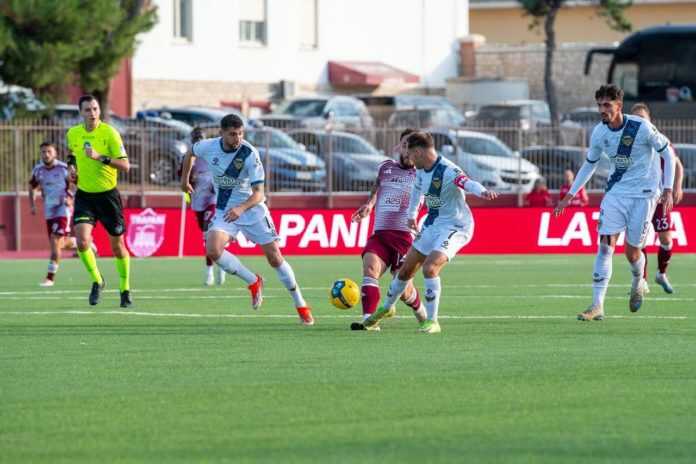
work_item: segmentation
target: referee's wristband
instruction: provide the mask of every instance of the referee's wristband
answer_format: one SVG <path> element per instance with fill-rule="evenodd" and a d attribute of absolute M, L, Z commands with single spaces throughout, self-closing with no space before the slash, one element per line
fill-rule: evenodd
<path fill-rule="evenodd" d="M 110 165 L 112 161 L 112 158 L 107 156 L 101 156 L 99 159 L 99 161 L 105 165 Z"/>

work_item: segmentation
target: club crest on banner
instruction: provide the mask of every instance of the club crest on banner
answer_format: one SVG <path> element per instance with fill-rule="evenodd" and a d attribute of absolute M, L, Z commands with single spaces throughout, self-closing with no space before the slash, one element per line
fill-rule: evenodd
<path fill-rule="evenodd" d="M 128 247 L 134 256 L 139 257 L 147 257 L 152 255 L 157 252 L 164 240 L 164 236 L 166 219 L 166 215 L 156 213 L 152 208 L 148 208 L 138 214 L 130 214 L 128 232 L 126 238 L 126 242 Z"/>

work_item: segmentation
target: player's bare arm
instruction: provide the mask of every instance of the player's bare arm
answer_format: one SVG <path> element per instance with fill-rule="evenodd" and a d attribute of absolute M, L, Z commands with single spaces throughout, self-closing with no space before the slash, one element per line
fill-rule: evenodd
<path fill-rule="evenodd" d="M 351 218 L 352 222 L 359 222 L 363 219 L 369 216 L 375 204 L 379 187 L 379 179 L 376 179 L 370 191 L 370 195 L 366 203 L 359 207 L 353 214 Z"/>
<path fill-rule="evenodd" d="M 246 201 L 230 209 L 226 212 L 224 217 L 227 222 L 232 222 L 236 220 L 247 210 L 264 201 L 265 197 L 264 183 L 259 183 L 252 186 L 252 193 Z"/>
<path fill-rule="evenodd" d="M 128 172 L 130 168 L 130 164 L 127 157 L 119 158 L 114 158 L 100 154 L 92 147 L 85 147 L 85 155 L 96 162 L 100 162 L 106 165 L 111 166 L 116 169 L 123 172 Z"/>
<path fill-rule="evenodd" d="M 683 198 L 683 188 L 684 170 L 683 165 L 681 161 L 678 157 L 675 157 L 675 176 L 673 196 L 673 204 L 676 205 L 680 203 Z"/>
<path fill-rule="evenodd" d="M 29 188 L 28 194 L 29 198 L 30 210 L 32 215 L 36 215 L 35 194 L 36 187 L 30 183 Z"/>
<path fill-rule="evenodd" d="M 196 157 L 191 149 L 185 156 L 182 162 L 181 186 L 181 190 L 185 193 L 190 194 L 194 192 L 194 188 L 192 186 L 190 182 L 190 175 L 195 162 Z"/>

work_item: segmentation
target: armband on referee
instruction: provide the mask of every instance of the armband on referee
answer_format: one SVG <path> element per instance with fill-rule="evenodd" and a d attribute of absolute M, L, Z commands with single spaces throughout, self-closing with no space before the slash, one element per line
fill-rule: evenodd
<path fill-rule="evenodd" d="M 100 162 L 107 166 L 111 164 L 112 160 L 112 158 L 107 156 L 101 156 L 99 159 Z"/>
<path fill-rule="evenodd" d="M 74 155 L 73 154 L 69 154 L 67 158 L 67 165 L 72 166 L 76 166 L 76 159 Z"/>

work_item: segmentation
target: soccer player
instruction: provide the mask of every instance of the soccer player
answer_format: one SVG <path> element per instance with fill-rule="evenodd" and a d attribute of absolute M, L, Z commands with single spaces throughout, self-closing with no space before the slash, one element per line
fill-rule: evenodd
<path fill-rule="evenodd" d="M 70 250 L 76 248 L 75 238 L 70 236 L 70 225 L 72 194 L 70 190 L 71 182 L 67 164 L 57 159 L 57 153 L 55 145 L 49 142 L 45 142 L 40 145 L 41 161 L 34 167 L 29 184 L 29 199 L 32 216 L 36 214 L 36 207 L 34 197 L 35 190 L 40 189 L 43 200 L 44 212 L 50 244 L 50 258 L 47 274 L 40 286 L 45 287 L 53 286 L 55 282 L 55 276 L 58 270 L 62 249 Z"/>
<path fill-rule="evenodd" d="M 672 254 L 672 229 L 671 215 L 664 212 L 663 203 L 658 203 L 652 218 L 652 222 L 654 229 L 658 234 L 660 245 L 657 255 L 658 263 L 658 271 L 655 277 L 655 282 L 661 286 L 666 293 L 673 293 L 673 288 L 667 277 L 667 270 Z M 676 205 L 681 202 L 683 195 L 682 185 L 683 183 L 683 166 L 679 158 L 675 152 L 675 175 L 673 189 L 673 204 Z M 632 106 L 631 111 L 633 115 L 638 116 L 650 122 L 651 118 L 650 112 L 648 106 L 643 103 L 637 103 Z M 642 251 L 645 257 L 644 278 L 647 279 L 648 256 L 644 247 Z M 663 161 L 660 169 L 664 169 Z"/>
<path fill-rule="evenodd" d="M 379 166 L 376 181 L 372 188 L 368 201 L 352 215 L 352 221 L 358 222 L 368 217 L 375 209 L 375 222 L 373 234 L 368 240 L 362 254 L 363 266 L 363 279 L 361 289 L 363 320 L 375 312 L 380 300 L 379 279 L 389 268 L 393 274 L 397 272 L 413 242 L 413 235 L 408 223 L 408 210 L 410 194 L 416 177 L 416 172 L 413 161 L 407 155 L 406 138 L 416 130 L 406 129 L 401 134 L 399 146 L 399 160 L 386 160 Z M 425 309 L 421 302 L 417 290 L 410 281 L 401 298 L 403 302 L 413 309 L 416 318 L 420 323 L 426 319 Z M 364 330 L 367 328 L 360 322 L 355 322 L 351 324 L 351 330 Z M 379 330 L 379 325 L 372 325 L 371 330 Z"/>
<path fill-rule="evenodd" d="M 206 254 L 229 274 L 235 275 L 246 282 L 251 293 L 253 309 L 259 309 L 263 300 L 263 279 L 245 267 L 238 258 L 224 248 L 240 231 L 248 239 L 261 247 L 269 263 L 276 271 L 279 279 L 291 294 L 302 324 L 309 326 L 314 324 L 313 316 L 302 295 L 291 266 L 284 260 L 277 242 L 279 239 L 265 201 L 264 185 L 265 175 L 258 151 L 244 139 L 244 125 L 242 119 L 232 113 L 222 118 L 220 125 L 220 137 L 202 140 L 195 144 L 184 159 L 182 175 L 182 190 L 187 193 L 195 191 L 190 183 L 190 172 L 195 161 L 200 158 L 207 162 L 212 174 L 216 197 L 216 211 L 206 236 Z"/>
<path fill-rule="evenodd" d="M 425 295 L 426 319 L 419 324 L 419 331 L 428 334 L 440 333 L 441 329 L 438 320 L 439 299 L 441 294 L 440 275 L 443 268 L 472 237 L 474 224 L 473 218 L 465 198 L 465 191 L 490 201 L 497 197 L 497 193 L 488 190 L 479 183 L 469 178 L 458 166 L 436 153 L 432 135 L 425 132 L 415 132 L 408 137 L 406 143 L 408 156 L 412 159 L 417 169 L 416 180 L 410 196 L 408 212 L 408 225 L 415 231 L 417 227 L 417 213 L 424 196 L 428 210 L 428 214 L 396 277 L 392 281 L 383 306 L 362 322 L 368 328 L 378 324 L 384 318 L 394 314 L 394 305 L 418 270 L 422 265 L 425 285 Z"/>
<path fill-rule="evenodd" d="M 192 167 L 190 177 L 190 182 L 194 190 L 190 196 L 191 209 L 195 212 L 198 226 L 202 233 L 204 242 L 206 232 L 215 213 L 215 194 L 211 172 L 205 160 L 199 159 Z M 214 263 L 210 257 L 206 255 L 205 279 L 204 282 L 206 286 L 211 286 L 215 283 L 221 286 L 224 282 L 226 273 L 218 266 L 217 273 L 213 272 L 215 268 Z M 192 145 L 206 138 L 201 128 L 195 127 L 191 134 L 191 141 Z"/>
<path fill-rule="evenodd" d="M 645 288 L 643 273 L 645 259 L 641 251 L 647 236 L 648 226 L 662 189 L 661 201 L 666 215 L 672 209 L 672 188 L 674 181 L 674 156 L 668 140 L 648 121 L 636 116 L 623 114 L 623 91 L 615 85 L 603 85 L 594 93 L 602 121 L 593 130 L 587 157 L 580 169 L 569 192 L 559 203 L 555 209 L 556 216 L 560 215 L 580 189 L 592 177 L 602 153 L 608 156 L 612 167 L 605 194 L 600 207 L 599 231 L 600 241 L 593 273 L 593 300 L 588 309 L 578 314 L 578 319 L 583 321 L 604 320 L 604 300 L 612 272 L 612 257 L 619 233 L 625 231 L 625 253 L 633 276 L 629 302 L 629 310 L 636 313 L 642 305 Z M 660 172 L 658 153 L 664 162 L 664 176 Z"/>
<path fill-rule="evenodd" d="M 117 189 L 117 171 L 128 172 L 130 165 L 120 134 L 115 128 L 101 121 L 99 102 L 91 95 L 84 95 L 79 98 L 78 106 L 84 122 L 70 128 L 67 133 L 67 146 L 70 152 L 68 163 L 72 170 L 76 169 L 77 181 L 77 189 L 75 200 L 74 222 L 79 256 L 92 280 L 92 286 L 89 296 L 89 305 L 99 304 L 101 294 L 106 284 L 102 275 L 98 268 L 94 252 L 91 247 L 93 229 L 97 221 L 101 222 L 108 234 L 111 247 L 115 257 L 116 267 L 119 275 L 120 307 L 125 308 L 132 306 L 129 278 L 129 253 L 124 242 L 125 223 L 123 215 L 120 195 Z"/>

